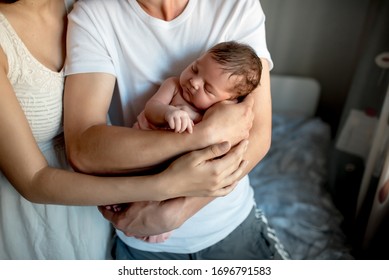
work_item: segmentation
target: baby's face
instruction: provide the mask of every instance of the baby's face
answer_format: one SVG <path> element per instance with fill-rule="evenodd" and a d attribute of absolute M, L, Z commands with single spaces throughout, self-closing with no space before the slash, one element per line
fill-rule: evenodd
<path fill-rule="evenodd" d="M 233 86 L 236 79 L 234 76 L 230 77 L 230 74 L 223 71 L 220 66 L 212 57 L 209 53 L 206 53 L 187 67 L 180 75 L 180 83 L 183 93 L 183 98 L 197 108 L 201 110 L 207 109 L 214 104 L 220 101 L 231 99 Z"/>

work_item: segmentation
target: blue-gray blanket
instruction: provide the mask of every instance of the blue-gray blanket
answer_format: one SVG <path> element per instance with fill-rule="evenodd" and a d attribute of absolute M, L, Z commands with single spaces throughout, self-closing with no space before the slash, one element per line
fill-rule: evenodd
<path fill-rule="evenodd" d="M 249 175 L 251 183 L 254 188 L 258 208 L 262 209 L 266 216 L 271 227 L 275 229 L 278 237 L 293 259 L 330 259 L 334 260 L 341 259 L 352 259 L 350 248 L 346 242 L 346 238 L 341 229 L 341 225 L 343 217 L 333 204 L 331 197 L 325 186 L 328 170 L 328 155 L 330 150 L 331 138 L 329 126 L 318 118 L 306 119 L 288 116 L 273 115 L 273 123 L 272 144 L 269 152 L 265 157 L 252 171 Z"/>

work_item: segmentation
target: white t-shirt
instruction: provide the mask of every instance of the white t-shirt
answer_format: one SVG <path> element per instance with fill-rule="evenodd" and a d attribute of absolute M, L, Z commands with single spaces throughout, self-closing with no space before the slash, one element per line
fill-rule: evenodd
<path fill-rule="evenodd" d="M 157 90 L 160 85 L 167 77 L 176 76 L 190 63 L 216 43 L 233 40 L 251 45 L 260 57 L 267 59 L 272 69 L 272 61 L 266 45 L 265 34 L 265 17 L 258 0 L 190 0 L 181 15 L 169 22 L 151 17 L 143 10 L 135 0 L 87 0 L 77 2 L 69 18 L 67 66 L 65 68 L 66 75 L 81 73 L 97 72 L 110 73 L 118 79 L 110 110 L 110 120 L 115 125 L 132 126 L 137 116 L 143 109 L 146 102 Z M 248 215 L 254 206 L 253 191 L 246 176 L 241 181 L 234 191 L 227 196 L 216 199 L 202 209 L 175 231 L 169 239 L 163 243 L 147 243 L 134 238 L 127 237 L 118 230 L 118 235 L 127 245 L 142 250 L 158 252 L 191 253 L 204 249 L 218 242 L 234 230 Z"/>

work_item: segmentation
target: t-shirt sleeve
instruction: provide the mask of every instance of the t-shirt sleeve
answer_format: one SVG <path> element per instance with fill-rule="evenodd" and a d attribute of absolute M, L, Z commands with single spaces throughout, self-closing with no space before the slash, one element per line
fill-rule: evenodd
<path fill-rule="evenodd" d="M 234 15 L 236 16 L 235 23 L 237 25 L 231 28 L 231 36 L 230 40 L 235 40 L 240 41 L 249 45 L 254 48 L 258 56 L 265 59 L 269 62 L 269 69 L 273 69 L 273 62 L 270 54 L 267 47 L 266 40 L 265 19 L 265 15 L 261 6 L 260 2 L 257 0 L 252 0 L 248 1 L 239 1 L 239 4 L 243 6 L 239 8 L 239 12 Z"/>
<path fill-rule="evenodd" d="M 65 67 L 65 75 L 69 75 L 83 73 L 94 73 L 98 72 L 111 74 L 116 76 L 112 58 L 110 57 L 104 35 L 106 31 L 101 23 L 98 19 L 98 8 L 93 13 L 90 5 L 94 5 L 90 0 L 86 6 L 83 2 L 77 2 L 68 17 L 67 46 L 67 55 Z"/>

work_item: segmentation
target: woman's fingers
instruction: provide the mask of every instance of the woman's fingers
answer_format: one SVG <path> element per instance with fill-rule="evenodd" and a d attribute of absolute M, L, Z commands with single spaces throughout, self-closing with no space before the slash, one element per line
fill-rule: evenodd
<path fill-rule="evenodd" d="M 227 141 L 220 144 L 211 146 L 208 151 L 204 154 L 201 162 L 210 172 L 210 176 L 213 176 L 213 180 L 214 186 L 209 188 L 210 194 L 212 196 L 216 196 L 225 195 L 232 191 L 235 186 L 235 184 L 241 177 L 248 163 L 243 157 L 248 145 L 248 140 L 244 140 L 230 150 L 230 145 Z"/>
<path fill-rule="evenodd" d="M 238 181 L 242 176 L 249 161 L 244 160 L 243 158 L 247 149 L 248 144 L 248 140 L 243 140 L 236 146 L 231 149 L 222 157 L 216 160 L 209 162 L 209 164 L 215 164 L 214 168 L 220 172 L 218 176 L 219 176 L 219 185 L 215 190 L 228 186 Z M 229 191 L 227 189 L 221 191 Z"/>
<path fill-rule="evenodd" d="M 220 158 L 217 163 L 221 166 L 219 168 L 224 171 L 228 173 L 230 173 L 237 169 L 239 166 L 247 149 L 248 145 L 248 140 L 243 140 L 236 146 L 231 149 L 221 158 Z"/>
<path fill-rule="evenodd" d="M 210 146 L 204 149 L 192 152 L 178 159 L 170 165 L 166 172 L 170 172 L 169 181 L 168 185 L 171 186 L 170 190 L 178 196 L 223 196 L 231 192 L 235 187 L 237 182 L 245 173 L 245 168 L 248 162 L 243 160 L 248 144 L 247 139 L 232 148 L 229 142 L 224 142 Z M 171 189 L 174 186 L 175 190 Z"/>

